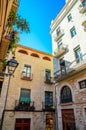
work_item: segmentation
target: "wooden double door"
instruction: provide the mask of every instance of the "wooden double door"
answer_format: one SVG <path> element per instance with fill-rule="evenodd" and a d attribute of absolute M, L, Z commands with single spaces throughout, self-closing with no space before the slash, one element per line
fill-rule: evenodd
<path fill-rule="evenodd" d="M 76 130 L 75 121 L 74 113 L 73 109 L 63 109 L 62 112 L 62 120 L 63 126 L 63 130 Z"/>
<path fill-rule="evenodd" d="M 24 119 L 26 118 L 22 119 L 24 118 L 21 119 L 17 118 L 15 124 L 15 130 L 30 130 L 30 119 Z"/>

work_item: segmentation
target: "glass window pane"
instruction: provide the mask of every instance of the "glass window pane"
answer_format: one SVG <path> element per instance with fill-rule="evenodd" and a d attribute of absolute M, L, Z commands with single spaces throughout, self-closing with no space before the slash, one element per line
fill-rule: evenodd
<path fill-rule="evenodd" d="M 53 92 L 45 92 L 45 104 L 48 105 L 53 105 Z"/>
<path fill-rule="evenodd" d="M 79 47 L 75 49 L 75 54 L 77 62 L 80 62 L 82 59 L 82 54 L 80 48 L 81 47 Z"/>
<path fill-rule="evenodd" d="M 22 102 L 30 102 L 31 101 L 30 96 L 30 90 L 26 89 L 21 89 L 20 100 Z"/>
<path fill-rule="evenodd" d="M 68 86 L 64 86 L 61 91 L 61 103 L 65 103 L 72 102 L 72 94 L 70 88 Z"/>
<path fill-rule="evenodd" d="M 72 27 L 70 31 L 71 35 L 71 37 L 73 37 L 77 34 L 76 33 L 75 27 Z"/>

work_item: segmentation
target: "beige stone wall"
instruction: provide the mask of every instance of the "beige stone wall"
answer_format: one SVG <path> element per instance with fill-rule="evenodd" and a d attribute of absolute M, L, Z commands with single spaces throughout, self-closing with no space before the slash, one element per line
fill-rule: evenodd
<path fill-rule="evenodd" d="M 45 69 L 50 69 L 52 73 L 51 77 L 52 76 L 53 78 L 53 68 L 52 55 L 42 52 L 36 50 L 21 46 L 18 46 L 16 50 L 16 58 L 19 63 L 19 65 L 15 72 L 13 78 L 11 75 L 11 78 L 8 95 L 6 109 L 9 110 L 14 110 L 15 105 L 15 101 L 18 100 L 19 100 L 20 94 L 21 87 L 22 88 L 30 89 L 31 91 L 31 100 L 34 101 L 35 109 L 38 110 L 42 110 L 42 103 L 45 99 L 45 91 L 49 91 L 53 92 L 53 99 L 55 102 L 54 97 L 54 84 L 47 84 L 43 81 L 45 81 Z M 31 130 L 45 130 L 45 124 L 44 126 L 45 121 L 44 119 L 45 113 L 43 112 L 13 112 L 15 113 L 10 112 L 6 112 L 5 115 L 4 125 L 3 130 L 8 130 L 6 129 L 13 130 L 14 130 L 15 120 L 17 118 L 31 118 Z M 31 66 L 33 77 L 32 81 L 22 80 L 21 77 L 21 73 L 23 69 L 24 65 L 25 64 L 31 65 Z M 27 51 L 28 55 L 17 52 L 20 50 L 24 50 Z M 35 53 L 39 55 L 39 58 L 31 56 L 32 53 Z M 43 57 L 48 57 L 52 61 L 44 60 Z"/>
<path fill-rule="evenodd" d="M 57 88 L 57 102 L 58 118 L 58 122 L 59 130 L 61 130 L 59 129 L 63 130 L 62 119 L 62 115 L 61 110 L 64 109 L 73 109 L 74 111 L 75 118 L 76 128 L 79 130 L 85 130 L 86 128 L 86 88 L 82 89 L 80 89 L 79 84 L 78 82 L 82 80 L 86 79 L 86 72 L 84 71 L 85 72 L 81 74 L 80 72 L 76 77 L 71 77 L 68 81 L 68 78 L 65 80 L 61 82 L 60 83 L 57 87 L 56 90 Z M 60 95 L 62 87 L 66 85 L 69 86 L 71 90 L 72 93 L 73 103 L 67 104 L 66 103 L 62 105 L 61 103 L 60 105 Z"/>

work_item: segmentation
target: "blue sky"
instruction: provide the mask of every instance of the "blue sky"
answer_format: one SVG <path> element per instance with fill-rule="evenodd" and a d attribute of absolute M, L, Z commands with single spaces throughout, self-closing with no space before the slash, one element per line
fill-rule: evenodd
<path fill-rule="evenodd" d="M 20 34 L 20 39 L 19 43 L 25 46 L 27 46 L 44 52 L 51 53 L 52 53 L 52 42 L 51 37 L 49 31 L 50 33 L 50 26 L 51 22 L 57 15 L 64 5 L 65 4 L 65 0 L 20 0 L 20 4 L 19 6 L 18 13 L 29 22 L 30 29 L 30 33 L 24 33 Z"/>

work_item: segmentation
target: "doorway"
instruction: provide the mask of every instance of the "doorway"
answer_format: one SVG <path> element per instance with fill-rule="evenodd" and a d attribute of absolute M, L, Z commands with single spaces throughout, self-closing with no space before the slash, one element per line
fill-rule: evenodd
<path fill-rule="evenodd" d="M 30 130 L 30 119 L 24 119 L 26 118 L 23 119 L 17 118 L 15 124 L 15 130 Z"/>
<path fill-rule="evenodd" d="M 62 112 L 62 120 L 63 126 L 63 130 L 76 130 L 75 124 L 74 111 L 73 109 L 63 109 Z"/>

